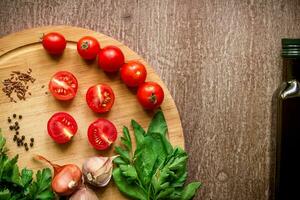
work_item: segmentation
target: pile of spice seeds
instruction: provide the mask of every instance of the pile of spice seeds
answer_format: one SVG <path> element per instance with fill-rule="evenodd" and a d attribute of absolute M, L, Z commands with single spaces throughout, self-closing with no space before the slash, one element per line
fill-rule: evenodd
<path fill-rule="evenodd" d="M 32 69 L 30 67 L 26 73 L 25 73 L 18 71 L 12 71 L 10 75 L 7 79 L 3 80 L 2 83 L 3 85 L 2 90 L 5 94 L 10 100 L 10 102 L 17 102 L 17 99 L 22 100 L 26 100 L 26 94 L 31 95 L 30 91 L 29 93 L 28 90 L 29 88 L 28 83 L 34 83 L 36 79 L 31 76 Z"/>
<path fill-rule="evenodd" d="M 22 119 L 22 115 L 19 115 L 13 114 L 12 117 L 8 117 L 7 122 L 8 120 L 9 126 L 10 131 L 14 132 L 14 135 L 13 140 L 19 147 L 24 146 L 25 150 L 28 151 L 30 146 L 32 148 L 34 145 L 34 138 L 30 138 L 30 143 L 26 142 L 26 138 L 25 135 L 21 135 L 20 132 L 20 123 L 19 123 Z"/>

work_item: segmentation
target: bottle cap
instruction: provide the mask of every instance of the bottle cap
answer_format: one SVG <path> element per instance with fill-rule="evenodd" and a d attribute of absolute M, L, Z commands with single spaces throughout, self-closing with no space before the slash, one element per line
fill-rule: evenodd
<path fill-rule="evenodd" d="M 299 59 L 300 57 L 300 39 L 296 39 L 284 38 L 282 40 L 282 57 L 287 58 L 295 59 Z"/>

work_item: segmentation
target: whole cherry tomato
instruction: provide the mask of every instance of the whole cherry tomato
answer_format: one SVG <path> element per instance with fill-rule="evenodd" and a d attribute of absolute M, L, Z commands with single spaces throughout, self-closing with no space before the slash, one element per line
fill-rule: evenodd
<path fill-rule="evenodd" d="M 77 50 L 79 54 L 83 59 L 90 60 L 95 59 L 100 50 L 100 45 L 96 38 L 89 36 L 84 36 L 86 37 L 82 37 L 77 43 Z"/>
<path fill-rule="evenodd" d="M 159 107 L 163 101 L 164 99 L 164 92 L 160 85 L 154 82 L 146 82 L 139 86 L 137 93 L 137 96 L 138 100 L 142 106 L 146 109 L 154 109 Z"/>
<path fill-rule="evenodd" d="M 124 64 L 121 68 L 120 72 L 121 74 L 121 78 L 126 85 L 130 87 L 134 87 L 138 86 L 143 83 L 144 83 L 145 80 L 147 75 L 147 72 L 144 65 L 138 61 L 129 61 L 129 62 Z"/>
<path fill-rule="evenodd" d="M 59 33 L 55 32 L 51 32 L 43 36 L 42 41 L 43 46 L 46 51 L 51 54 L 55 55 L 62 54 L 64 50 L 66 47 L 66 41 L 63 35 Z"/>
<path fill-rule="evenodd" d="M 101 50 L 98 55 L 98 66 L 106 72 L 117 72 L 121 67 L 124 64 L 125 60 L 124 56 L 122 52 L 118 47 L 114 46 L 108 46 L 102 49 Z"/>

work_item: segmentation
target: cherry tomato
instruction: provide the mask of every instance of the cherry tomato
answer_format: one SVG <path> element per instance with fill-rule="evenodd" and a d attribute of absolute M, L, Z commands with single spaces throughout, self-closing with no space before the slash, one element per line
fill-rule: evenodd
<path fill-rule="evenodd" d="M 69 142 L 71 139 L 76 133 L 78 128 L 77 124 L 75 120 L 72 116 L 67 113 L 63 112 L 57 112 L 59 113 L 55 113 L 49 120 L 47 126 L 48 133 L 52 139 L 56 142 L 60 144 L 63 144 Z"/>
<path fill-rule="evenodd" d="M 105 84 L 98 84 L 89 88 L 86 94 L 86 100 L 89 107 L 95 112 L 100 113 L 104 113 L 109 111 L 113 105 L 114 103 L 115 98 L 114 93 L 110 86 L 109 86 Z"/>
<path fill-rule="evenodd" d="M 66 41 L 63 35 L 59 33 L 55 32 L 51 32 L 43 36 L 42 41 L 43 46 L 46 51 L 51 54 L 58 55 L 58 54 L 62 54 L 64 50 L 66 47 Z"/>
<path fill-rule="evenodd" d="M 95 59 L 100 50 L 100 45 L 98 41 L 93 37 L 89 36 L 84 36 L 86 37 L 82 37 L 77 43 L 77 50 L 79 54 L 83 59 L 90 60 Z"/>
<path fill-rule="evenodd" d="M 121 69 L 120 71 L 121 75 L 121 78 L 126 85 L 130 87 L 135 87 L 143 83 L 144 83 L 145 80 L 147 75 L 147 72 L 144 65 L 138 61 L 129 61 L 129 62 L 124 64 Z"/>
<path fill-rule="evenodd" d="M 52 94 L 56 99 L 61 100 L 69 100 L 74 98 L 77 92 L 78 87 L 78 83 L 76 78 L 72 73 L 65 71 L 59 71 L 52 77 L 49 83 L 49 89 Z"/>
<path fill-rule="evenodd" d="M 98 55 L 98 64 L 100 68 L 101 68 L 106 72 L 115 72 L 119 70 L 123 64 L 124 64 L 125 60 L 124 56 L 122 52 L 118 47 L 114 46 L 107 46 L 100 51 Z"/>
<path fill-rule="evenodd" d="M 137 92 L 137 96 L 138 100 L 142 106 L 146 109 L 154 109 L 159 107 L 163 101 L 164 97 L 164 92 L 160 85 L 154 82 L 145 82 L 144 84 L 140 85 Z"/>
<path fill-rule="evenodd" d="M 104 150 L 108 148 L 117 138 L 117 132 L 116 128 L 113 123 L 105 119 L 101 118 L 99 118 L 90 125 L 88 129 L 88 139 L 90 143 L 95 149 L 100 150 Z"/>

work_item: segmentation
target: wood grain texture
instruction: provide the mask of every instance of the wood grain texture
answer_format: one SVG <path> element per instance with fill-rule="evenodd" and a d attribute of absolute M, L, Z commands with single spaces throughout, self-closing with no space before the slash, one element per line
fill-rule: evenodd
<path fill-rule="evenodd" d="M 280 38 L 285 37 L 300 37 L 300 1 L 296 0 L 170 0 L 110 0 L 61 1 L 55 0 L 25 0 L 21 1 L 0 0 L 0 36 L 13 32 L 32 27 L 61 24 L 79 26 L 95 30 L 113 37 L 127 45 L 143 57 L 158 73 L 169 89 L 178 107 L 181 117 L 185 134 L 186 147 L 190 155 L 189 165 L 190 179 L 198 179 L 204 182 L 204 187 L 195 199 L 233 200 L 264 200 L 270 197 L 270 183 L 273 179 L 274 151 L 274 136 L 271 131 L 271 98 L 281 78 Z"/>

